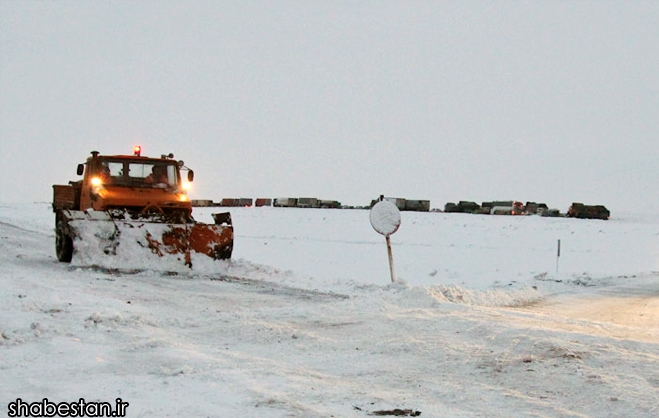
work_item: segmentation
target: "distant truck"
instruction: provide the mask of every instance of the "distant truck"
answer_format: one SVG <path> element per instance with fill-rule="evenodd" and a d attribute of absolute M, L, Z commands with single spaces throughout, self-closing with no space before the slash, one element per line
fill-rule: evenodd
<path fill-rule="evenodd" d="M 273 206 L 276 207 L 296 207 L 298 203 L 298 199 L 296 198 L 275 198 L 273 202 Z"/>
<path fill-rule="evenodd" d="M 525 213 L 528 214 L 535 214 L 542 215 L 549 209 L 547 205 L 544 203 L 531 202 L 527 201 L 525 205 Z"/>
<path fill-rule="evenodd" d="M 272 206 L 272 199 L 270 198 L 257 198 L 255 201 L 255 206 L 257 207 L 268 206 Z"/>
<path fill-rule="evenodd" d="M 333 208 L 331 209 L 341 208 L 341 202 L 334 200 L 324 200 L 322 199 L 318 201 L 318 203 L 320 208 Z"/>
<path fill-rule="evenodd" d="M 314 208 L 319 206 L 319 202 L 317 198 L 307 197 L 301 197 L 297 199 L 297 202 L 296 206 L 302 208 Z"/>
<path fill-rule="evenodd" d="M 444 208 L 444 212 L 451 213 L 479 213 L 481 207 L 477 203 L 470 201 L 459 201 L 458 204 L 451 202 L 446 203 Z"/>
<path fill-rule="evenodd" d="M 483 202 L 482 207 L 483 209 L 488 208 L 489 212 L 485 210 L 481 213 L 487 213 L 495 215 L 521 215 L 525 213 L 525 207 L 523 203 L 515 200 L 509 201 L 499 201 Z"/>
<path fill-rule="evenodd" d="M 610 217 L 610 212 L 605 206 L 601 205 L 585 205 L 581 203 L 574 202 L 570 207 L 566 215 L 567 217 L 571 217 L 583 219 L 597 219 L 608 220 Z"/>
<path fill-rule="evenodd" d="M 388 201 L 392 203 L 401 211 L 411 211 L 430 212 L 430 200 L 411 199 L 390 197 L 383 197 L 383 200 Z M 381 200 L 378 199 L 372 199 L 370 205 L 371 208 Z"/>
<path fill-rule="evenodd" d="M 414 200 L 406 199 L 405 202 L 405 210 L 408 211 L 412 211 L 429 212 L 430 210 L 430 201 L 428 200 Z"/>

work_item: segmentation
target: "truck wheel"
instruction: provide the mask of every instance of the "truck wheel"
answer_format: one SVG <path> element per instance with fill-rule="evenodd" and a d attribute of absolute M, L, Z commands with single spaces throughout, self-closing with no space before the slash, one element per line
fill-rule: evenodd
<path fill-rule="evenodd" d="M 56 238 L 55 242 L 56 248 L 56 253 L 57 257 L 60 262 L 71 262 L 73 253 L 73 242 L 67 231 L 66 224 L 65 220 L 58 220 L 56 227 Z"/>
<path fill-rule="evenodd" d="M 217 249 L 217 247 L 216 246 L 214 259 L 225 260 L 226 260 L 230 259 L 232 254 L 233 244 L 229 244 Z"/>

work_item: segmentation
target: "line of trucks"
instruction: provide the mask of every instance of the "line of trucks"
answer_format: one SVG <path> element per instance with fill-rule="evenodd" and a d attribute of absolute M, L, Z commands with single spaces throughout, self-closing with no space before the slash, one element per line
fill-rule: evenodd
<path fill-rule="evenodd" d="M 598 219 L 607 220 L 610 216 L 609 210 L 603 205 L 586 205 L 578 202 L 573 203 L 565 214 L 554 208 L 549 208 L 545 203 L 529 202 L 524 203 L 520 201 L 509 200 L 507 201 L 486 201 L 481 204 L 471 201 L 461 201 L 457 203 L 449 202 L 445 204 L 443 212 L 447 213 L 462 213 L 504 215 L 536 215 L 548 217 L 557 217 L 562 216 L 586 219 Z M 344 206 L 338 201 L 313 198 L 260 198 L 256 199 L 246 198 L 225 198 L 216 203 L 211 200 L 196 200 L 192 201 L 193 206 L 207 207 L 211 206 L 228 207 L 253 207 L 268 206 L 294 208 L 329 208 L 352 209 L 369 209 L 380 200 L 374 198 L 368 206 Z M 429 200 L 410 199 L 391 197 L 384 197 L 384 199 L 394 204 L 401 211 L 442 212 L 437 209 L 431 209 Z"/>
<path fill-rule="evenodd" d="M 199 207 L 254 207 L 268 206 L 292 208 L 313 208 L 336 209 L 370 209 L 379 199 L 372 200 L 370 206 L 348 206 L 342 205 L 340 201 L 335 200 L 321 199 L 310 197 L 303 197 L 295 198 L 288 197 L 275 199 L 265 198 L 260 198 L 256 199 L 246 198 L 223 198 L 219 203 L 212 200 L 192 200 L 192 205 Z M 402 211 L 430 211 L 430 200 L 420 200 L 388 197 L 384 199 L 393 203 Z"/>
<path fill-rule="evenodd" d="M 224 198 L 217 202 L 210 200 L 192 200 L 193 206 L 202 207 L 249 207 L 253 206 L 258 207 L 266 206 L 283 207 L 312 208 L 344 208 L 339 201 L 314 198 L 310 197 L 303 197 L 299 198 L 259 198 L 255 199 L 249 198 Z"/>
<path fill-rule="evenodd" d="M 505 215 L 524 215 L 537 214 L 535 215 L 554 217 L 563 216 L 558 209 L 549 208 L 545 203 L 529 202 L 523 203 L 519 201 L 494 201 L 484 202 L 480 205 L 471 201 L 460 201 L 456 203 L 449 202 L 445 204 L 444 212 L 451 213 L 465 213 L 482 214 Z M 608 220 L 610 217 L 610 212 L 604 205 L 586 205 L 582 203 L 573 202 L 564 216 L 585 219 L 595 219 Z"/>

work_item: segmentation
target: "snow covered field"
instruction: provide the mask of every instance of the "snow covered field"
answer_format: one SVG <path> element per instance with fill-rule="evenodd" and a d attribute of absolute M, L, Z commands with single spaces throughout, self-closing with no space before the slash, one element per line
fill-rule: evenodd
<path fill-rule="evenodd" d="M 402 227 L 391 237 L 397 282 L 391 284 L 384 238 L 370 227 L 368 211 L 270 208 L 231 208 L 236 235 L 233 261 L 196 264 L 194 270 L 171 274 L 152 269 L 132 274 L 91 269 L 57 262 L 54 253 L 53 215 L 48 203 L 0 206 L 0 416 L 9 415 L 11 402 L 80 402 L 128 402 L 126 417 L 354 417 L 406 415 L 429 417 L 659 417 L 659 215 L 614 214 L 610 221 L 402 212 Z M 196 219 L 210 223 L 213 209 L 195 209 Z M 557 260 L 557 240 L 561 240 L 561 255 Z"/>

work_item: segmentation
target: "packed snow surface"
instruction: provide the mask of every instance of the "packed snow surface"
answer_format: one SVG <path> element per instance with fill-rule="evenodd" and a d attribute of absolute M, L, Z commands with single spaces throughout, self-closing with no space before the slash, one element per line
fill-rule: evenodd
<path fill-rule="evenodd" d="M 193 260 L 193 269 L 175 268 L 143 252 L 122 252 L 122 263 L 89 267 L 85 257 L 97 252 L 91 244 L 69 264 L 57 262 L 54 252 L 54 216 L 47 202 L 0 207 L 0 416 L 8 415 L 11 402 L 79 402 L 127 402 L 127 417 L 348 417 L 391 416 L 454 417 L 659 417 L 659 217 L 655 214 L 614 214 L 610 221 L 551 218 L 403 212 L 401 226 L 391 238 L 398 280 L 391 284 L 384 239 L 370 227 L 369 211 L 280 208 L 231 208 L 236 235 L 232 261 Z M 194 218 L 210 224 L 217 208 L 195 209 Z"/>

